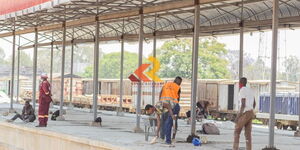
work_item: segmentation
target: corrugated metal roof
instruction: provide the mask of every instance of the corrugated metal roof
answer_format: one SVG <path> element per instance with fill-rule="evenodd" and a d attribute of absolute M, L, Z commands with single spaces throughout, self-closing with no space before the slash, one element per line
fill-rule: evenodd
<path fill-rule="evenodd" d="M 70 0 L 72 1 L 52 7 L 48 9 L 42 9 L 16 17 L 16 30 L 22 30 L 38 26 L 47 26 L 65 21 L 83 20 L 93 16 L 111 14 L 119 12 L 130 13 L 130 11 L 141 7 L 146 8 L 148 12 L 151 11 L 156 13 L 146 13 L 144 30 L 146 38 L 151 38 L 154 31 L 159 36 L 163 38 L 186 36 L 190 36 L 193 30 L 194 22 L 194 7 L 190 6 L 179 6 L 175 9 L 163 9 L 159 7 L 176 7 L 167 5 L 170 3 L 184 5 L 183 1 L 189 3 L 194 0 L 145 0 L 141 6 L 141 0 L 102 0 L 97 4 L 96 0 Z M 242 13 L 245 26 L 245 31 L 253 31 L 271 29 L 272 7 L 272 0 L 244 0 L 243 5 L 243 14 L 241 8 L 242 4 L 242 0 L 203 0 L 204 4 L 201 5 L 200 16 L 200 36 L 238 33 Z M 138 14 L 129 17 L 103 20 L 100 20 L 100 40 L 120 40 L 122 33 L 127 40 L 136 40 L 139 29 L 139 19 Z M 298 27 L 300 19 L 300 2 L 297 0 L 280 0 L 280 27 Z M 95 26 L 93 22 L 88 23 L 72 27 L 67 29 L 67 41 L 72 39 L 73 27 L 75 32 L 74 39 L 94 39 Z M 52 31 L 48 31 L 40 32 L 39 42 L 46 43 L 52 41 L 51 35 L 54 34 L 54 41 L 60 41 L 62 38 L 62 33 L 59 28 Z M 0 20 L 0 35 L 5 32 L 12 31 L 12 19 Z M 33 45 L 33 41 L 27 40 L 29 42 L 21 44 L 23 46 Z M 164 10 L 155 12 L 157 8 Z M 122 32 L 124 26 L 124 34 Z M 23 35 L 24 39 L 27 35 Z M 148 9 L 153 8 L 153 10 Z"/>

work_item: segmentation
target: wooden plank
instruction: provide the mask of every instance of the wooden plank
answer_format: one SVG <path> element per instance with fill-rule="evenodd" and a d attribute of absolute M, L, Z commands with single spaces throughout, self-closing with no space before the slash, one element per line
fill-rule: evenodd
<path fill-rule="evenodd" d="M 38 27 L 38 31 L 42 31 L 53 30 L 62 28 L 62 23 L 58 24 L 56 24 L 44 26 L 40 26 Z"/>
<path fill-rule="evenodd" d="M 100 15 L 98 18 L 100 21 L 103 20 L 117 19 L 122 18 L 130 17 L 139 15 L 139 9 L 134 9 L 136 10 L 132 10 L 121 12 L 113 13 Z"/>

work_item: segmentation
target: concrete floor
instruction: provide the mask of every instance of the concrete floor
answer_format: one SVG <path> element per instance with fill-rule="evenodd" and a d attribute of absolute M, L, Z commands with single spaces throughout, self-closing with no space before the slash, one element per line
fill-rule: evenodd
<path fill-rule="evenodd" d="M 135 126 L 135 114 L 126 114 L 122 117 L 116 116 L 116 112 L 106 111 L 100 111 L 98 115 L 102 117 L 103 122 L 101 127 L 94 127 L 88 126 L 94 116 L 86 109 L 76 109 L 72 110 L 67 110 L 67 114 L 65 115 L 66 121 L 52 121 L 50 120 L 47 128 L 41 128 L 41 130 L 45 130 L 62 133 L 75 136 L 89 139 L 98 140 L 127 149 L 138 150 L 142 149 L 147 150 L 157 150 L 170 149 L 169 147 L 165 147 L 162 143 L 163 142 L 152 145 L 145 141 L 145 137 L 143 133 L 133 133 L 133 129 Z M 202 136 L 206 136 L 209 142 L 199 147 L 195 147 L 191 144 L 183 142 L 189 134 L 190 130 L 190 126 L 183 120 L 179 120 L 179 128 L 178 135 L 176 140 L 178 141 L 172 149 L 181 150 L 199 149 L 204 150 L 225 150 L 233 148 L 232 147 L 234 123 L 230 122 L 216 121 L 207 120 L 203 122 L 213 122 L 220 128 L 221 135 L 199 135 Z M 300 137 L 293 137 L 294 131 L 285 131 L 275 129 L 275 143 L 276 147 L 282 150 L 295 150 L 300 149 Z M 265 126 L 253 125 L 253 150 L 259 150 L 265 147 L 268 143 L 268 128 Z M 0 121 L 4 121 L 12 117 L 14 115 L 5 116 L 1 115 L 8 110 L 9 104 L 0 104 L 0 112 L 1 114 Z M 32 128 L 37 124 L 37 122 L 25 124 L 19 120 L 13 123 L 15 124 Z M 241 149 L 245 149 L 245 141 L 243 133 L 241 135 Z M 15 104 L 15 107 L 19 113 L 22 106 Z M 197 122 L 197 129 L 201 129 L 201 123 Z M 141 128 L 145 124 L 141 120 Z"/>

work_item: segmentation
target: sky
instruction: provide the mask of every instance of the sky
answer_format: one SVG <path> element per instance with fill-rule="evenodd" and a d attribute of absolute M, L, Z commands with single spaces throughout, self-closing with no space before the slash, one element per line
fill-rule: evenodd
<path fill-rule="evenodd" d="M 249 54 L 252 58 L 257 59 L 259 56 L 265 59 L 267 65 L 271 63 L 270 61 L 271 51 L 271 46 L 272 38 L 271 31 L 265 31 L 267 32 L 262 32 L 244 33 L 244 52 Z M 280 70 L 283 69 L 282 64 L 284 58 L 291 55 L 295 55 L 300 59 L 299 43 L 300 41 L 299 34 L 300 36 L 300 29 L 291 30 L 293 29 L 288 29 L 286 30 L 279 30 L 279 36 L 278 41 L 279 39 L 278 50 L 278 58 L 279 56 L 278 65 Z M 215 38 L 220 42 L 225 44 L 228 50 L 239 50 L 239 34 L 233 35 L 219 36 Z M 104 44 L 100 44 L 100 47 L 104 53 L 115 52 L 120 52 L 121 43 L 113 43 L 109 42 Z M 11 54 L 12 44 L 0 38 L 0 47 L 4 49 L 6 54 L 7 59 Z M 152 53 L 153 49 L 153 45 L 152 40 L 144 43 L 144 50 L 143 55 L 146 57 Z M 126 51 L 134 52 L 138 53 L 138 43 L 125 43 L 124 47 Z M 157 48 L 161 47 L 166 40 L 162 40 L 158 39 L 157 42 Z M 32 55 L 32 48 L 25 51 L 31 55 Z M 11 37 L 7 38 L 8 39 L 12 39 Z"/>

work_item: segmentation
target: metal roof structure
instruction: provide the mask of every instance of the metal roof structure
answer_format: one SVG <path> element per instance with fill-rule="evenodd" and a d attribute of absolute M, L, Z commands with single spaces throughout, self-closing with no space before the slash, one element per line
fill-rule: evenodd
<path fill-rule="evenodd" d="M 299 0 L 39 0 L 39 4 L 25 10 L 19 10 L 14 12 L 3 10 L 11 13 L 0 16 L 0 37 L 3 38 L 12 36 L 13 49 L 12 47 L 11 91 L 13 92 L 14 78 L 15 46 L 19 46 L 18 55 L 21 49 L 34 48 L 33 53 L 33 90 L 32 95 L 33 105 L 35 108 L 36 97 L 37 51 L 39 47 L 51 45 L 50 72 L 50 82 L 52 78 L 53 58 L 53 45 L 62 45 L 61 82 L 61 93 L 64 93 L 65 55 L 65 51 L 66 45 L 71 45 L 71 74 L 73 74 L 73 53 L 75 43 L 84 43 L 89 42 L 94 43 L 93 90 L 93 105 L 94 121 L 97 117 L 98 95 L 99 41 L 121 41 L 121 55 L 120 62 L 121 66 L 120 83 L 120 99 L 122 99 L 123 91 L 124 41 L 139 41 L 138 61 L 138 65 L 142 66 L 143 41 L 148 38 L 153 38 L 153 57 L 156 58 L 156 38 L 162 38 L 185 37 L 193 37 L 192 58 L 192 67 L 191 118 L 191 136 L 195 135 L 196 131 L 196 112 L 195 108 L 197 96 L 198 60 L 199 48 L 199 36 L 206 36 L 240 33 L 239 79 L 243 76 L 243 54 L 244 32 L 259 31 L 272 29 L 271 84 L 271 89 L 269 135 L 269 143 L 268 147 L 274 148 L 274 134 L 276 86 L 278 28 L 290 28 L 299 27 L 300 17 L 300 4 Z M 141 101 L 142 87 L 139 83 L 137 87 L 136 116 L 137 120 L 134 132 L 141 132 L 140 124 L 141 114 Z M 60 94 L 60 111 L 63 110 L 64 95 Z M 16 38 L 17 34 L 25 43 L 16 44 Z M 122 114 L 122 100 L 119 103 L 119 108 L 118 113 Z M 10 109 L 13 109 L 13 93 L 11 98 Z M 60 115 L 58 119 L 64 120 L 63 115 Z M 152 95 L 152 103 L 154 105 L 154 95 Z M 25 0 L 32 3 L 35 0 Z M 155 85 L 152 88 L 152 94 L 155 89 Z M 18 4 L 17 0 L 11 0 Z M 18 59 L 18 71 L 20 61 Z M 69 83 L 72 84 L 72 77 Z M 34 40 L 32 40 L 33 34 L 34 32 Z"/>
<path fill-rule="evenodd" d="M 194 25 L 194 0 L 144 0 L 142 5 L 140 0 L 102 0 L 97 3 L 96 0 L 74 0 L 66 1 L 61 4 L 55 5 L 51 8 L 39 9 L 28 14 L 16 13 L 10 17 L 16 16 L 15 19 L 9 18 L 0 21 L 0 37 L 13 36 L 13 25 L 15 24 L 16 35 L 22 34 L 21 36 L 26 40 L 25 33 L 33 33 L 36 26 L 39 32 L 39 46 L 43 46 L 50 45 L 52 41 L 57 41 L 53 44 L 60 44 L 62 40 L 62 25 L 66 21 L 67 31 L 67 45 L 73 38 L 75 43 L 93 42 L 95 35 L 95 23 L 98 19 L 100 23 L 100 41 L 120 40 L 122 35 L 127 40 L 137 40 L 139 29 L 139 14 L 142 9 L 144 16 L 144 28 L 145 38 L 149 38 L 153 37 L 153 32 L 159 38 L 167 38 L 192 36 Z M 201 4 L 200 7 L 200 36 L 221 35 L 239 33 L 240 27 L 243 22 L 245 32 L 271 29 L 272 9 L 272 0 L 199 0 Z M 300 1 L 296 0 L 280 0 L 279 6 L 280 27 L 292 28 L 299 26 L 300 16 Z M 33 48 L 34 41 L 26 39 L 28 42 L 21 44 L 20 49 Z M 241 7 L 243 4 L 243 14 Z"/>

